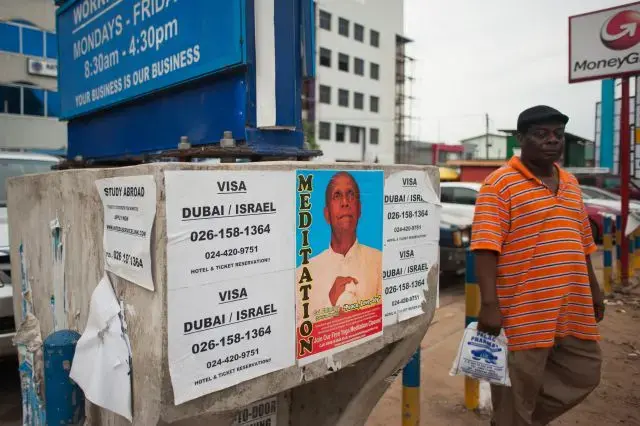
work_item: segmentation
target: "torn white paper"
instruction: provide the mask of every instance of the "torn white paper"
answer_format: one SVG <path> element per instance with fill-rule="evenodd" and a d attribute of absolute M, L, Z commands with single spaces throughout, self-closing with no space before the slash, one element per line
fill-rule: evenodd
<path fill-rule="evenodd" d="M 86 327 L 77 344 L 71 370 L 70 376 L 82 389 L 87 399 L 99 406 L 116 413 L 132 421 L 130 347 L 124 324 L 121 318 L 121 308 L 115 295 L 109 278 L 105 275 L 92 294 L 88 319 Z"/>
<path fill-rule="evenodd" d="M 105 255 L 105 269 L 112 272 L 122 278 L 139 285 L 149 290 L 154 291 L 150 250 L 151 246 L 151 233 L 155 216 L 156 206 L 156 186 L 154 176 L 150 175 L 140 175 L 102 179 L 95 181 L 103 204 L 104 216 L 104 230 L 103 243 Z"/>

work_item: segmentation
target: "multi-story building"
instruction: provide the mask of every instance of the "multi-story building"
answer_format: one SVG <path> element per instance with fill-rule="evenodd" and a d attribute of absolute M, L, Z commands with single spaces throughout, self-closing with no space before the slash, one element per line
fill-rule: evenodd
<path fill-rule="evenodd" d="M 55 32 L 55 6 L 53 0 L 1 0 L 0 5 L 0 149 L 27 150 L 61 153 L 66 152 L 67 136 L 66 124 L 57 120 L 60 110 L 60 101 L 57 89 L 57 44 Z"/>
<path fill-rule="evenodd" d="M 315 140 L 323 151 L 322 161 L 360 161 L 386 163 L 394 163 L 396 139 L 396 105 L 397 43 L 406 43 L 406 39 L 401 36 L 403 32 L 403 0 L 360 0 L 317 0 L 316 5 L 317 32 L 316 37 L 316 79 L 311 88 L 307 88 L 305 102 L 305 118 L 313 123 Z"/>

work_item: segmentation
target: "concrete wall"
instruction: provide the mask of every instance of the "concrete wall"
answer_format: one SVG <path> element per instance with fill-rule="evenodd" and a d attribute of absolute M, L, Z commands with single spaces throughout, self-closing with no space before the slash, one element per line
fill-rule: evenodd
<path fill-rule="evenodd" d="M 6 114 L 0 114 L 0 148 L 25 149 L 54 150 L 59 150 L 66 149 L 67 141 L 67 124 L 56 119 L 52 118 Z"/>
<path fill-rule="evenodd" d="M 154 175 L 157 187 L 157 208 L 151 247 L 155 290 L 151 292 L 111 275 L 112 282 L 119 297 L 124 301 L 126 320 L 133 353 L 132 382 L 134 425 L 176 424 L 183 425 L 231 425 L 234 411 L 267 396 L 278 395 L 281 402 L 278 425 L 349 426 L 362 425 L 378 400 L 390 384 L 389 377 L 405 364 L 426 332 L 435 311 L 439 267 L 432 268 L 427 278 L 429 288 L 422 307 L 425 314 L 392 326 L 385 327 L 383 336 L 334 355 L 331 368 L 324 359 L 302 367 L 296 366 L 253 379 L 235 386 L 174 407 L 167 360 L 166 219 L 163 171 L 179 169 L 250 169 L 289 170 L 297 168 L 336 169 L 336 164 L 294 163 L 262 163 L 205 165 L 166 163 L 158 163 L 125 168 L 70 170 L 17 178 L 9 181 L 8 196 L 12 270 L 14 289 L 14 310 L 19 324 L 22 303 L 20 284 L 22 280 L 19 245 L 23 244 L 26 271 L 25 276 L 31 287 L 34 313 L 40 322 L 42 337 L 46 338 L 53 330 L 53 316 L 49 298 L 55 291 L 53 281 L 54 268 L 49 222 L 56 217 L 62 229 L 65 255 L 64 271 L 67 327 L 82 332 L 86 325 L 91 295 L 103 273 L 103 222 L 101 202 L 94 181 L 101 178 L 131 175 Z M 89 403 L 87 425 L 128 426 L 128 421 Z M 439 194 L 438 169 L 433 167 L 403 166 L 401 169 L 426 170 L 435 190 Z M 375 168 L 341 163 L 342 169 Z M 399 169 L 386 165 L 385 173 Z"/>
<path fill-rule="evenodd" d="M 28 56 L 4 52 L 0 52 L 0 82 L 10 83 L 27 82 L 35 85 L 41 88 L 57 91 L 57 79 L 54 77 L 49 77 L 32 75 L 27 72 L 27 66 Z"/>
<path fill-rule="evenodd" d="M 29 21 L 39 28 L 49 31 L 55 31 L 55 13 L 56 7 L 53 0 L 2 0 L 0 3 L 0 20 L 24 19 Z"/>

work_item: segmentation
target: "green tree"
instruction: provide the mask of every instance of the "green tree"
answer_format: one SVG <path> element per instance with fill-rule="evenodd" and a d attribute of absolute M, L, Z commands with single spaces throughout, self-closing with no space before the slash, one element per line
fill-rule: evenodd
<path fill-rule="evenodd" d="M 302 120 L 303 128 L 304 139 L 309 145 L 311 149 L 319 149 L 319 146 L 316 141 L 315 134 L 315 128 L 314 123 L 307 120 Z"/>

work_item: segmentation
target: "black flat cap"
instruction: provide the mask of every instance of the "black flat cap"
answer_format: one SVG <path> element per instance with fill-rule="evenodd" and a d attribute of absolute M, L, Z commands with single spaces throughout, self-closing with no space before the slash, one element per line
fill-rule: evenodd
<path fill-rule="evenodd" d="M 569 121 L 569 117 L 563 114 L 559 111 L 551 107 L 544 105 L 537 105 L 521 112 L 518 118 L 517 125 L 517 130 L 520 132 L 526 132 L 531 125 L 538 124 L 543 124 L 553 122 L 559 122 L 565 124 Z"/>

